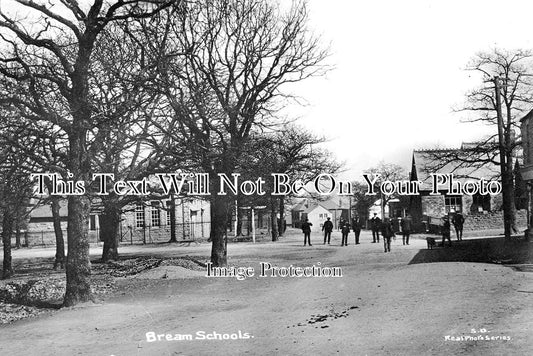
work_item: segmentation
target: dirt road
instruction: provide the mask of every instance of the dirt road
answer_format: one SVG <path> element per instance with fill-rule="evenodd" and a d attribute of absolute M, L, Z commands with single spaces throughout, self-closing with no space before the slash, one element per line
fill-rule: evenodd
<path fill-rule="evenodd" d="M 102 303 L 61 310 L 46 315 L 0 327 L 0 355 L 312 355 L 527 355 L 532 350 L 533 284 L 531 273 L 519 272 L 499 265 L 459 262 L 409 264 L 427 246 L 424 240 L 413 240 L 409 246 L 401 246 L 401 238 L 393 242 L 391 253 L 384 253 L 381 245 L 370 243 L 370 236 L 363 233 L 361 245 L 353 246 L 353 235 L 349 246 L 341 247 L 337 238 L 331 246 L 316 243 L 311 247 L 301 247 L 300 234 L 295 234 L 278 243 L 229 245 L 230 265 L 254 268 L 255 275 L 241 280 L 233 277 L 213 278 L 198 276 L 193 278 L 123 279 L 119 281 L 119 290 Z M 260 261 L 279 267 L 308 267 L 315 266 L 342 267 L 342 277 L 260 277 Z M 151 248 L 153 254 L 209 256 L 209 245 Z M 122 253 L 135 253 L 125 248 Z"/>

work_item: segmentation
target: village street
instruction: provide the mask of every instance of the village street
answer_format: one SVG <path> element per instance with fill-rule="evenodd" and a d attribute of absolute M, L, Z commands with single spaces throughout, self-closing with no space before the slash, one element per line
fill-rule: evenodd
<path fill-rule="evenodd" d="M 314 355 L 526 355 L 533 345 L 532 329 L 533 311 L 533 281 L 531 273 L 521 272 L 499 265 L 467 262 L 421 263 L 410 264 L 424 254 L 438 253 L 427 249 L 425 240 L 413 239 L 409 246 L 402 246 L 401 237 L 392 242 L 392 253 L 384 253 L 382 244 L 372 244 L 369 232 L 363 231 L 360 245 L 355 246 L 351 233 L 348 247 L 341 247 L 339 232 L 334 233 L 334 244 L 323 246 L 317 233 L 312 236 L 313 247 L 303 247 L 300 231 L 294 230 L 279 242 L 244 243 L 228 244 L 229 264 L 235 266 L 254 266 L 257 275 L 241 280 L 234 278 L 205 278 L 203 273 L 155 279 L 130 278 L 118 280 L 119 289 L 99 303 L 60 310 L 0 327 L 0 355 Z M 258 277 L 260 261 L 279 266 L 308 266 L 317 265 L 342 268 L 342 278 Z M 127 246 L 121 248 L 122 255 L 140 255 L 196 256 L 200 261 L 207 261 L 211 245 L 204 243 L 190 246 L 169 245 Z M 14 259 L 29 258 L 32 253 L 39 256 L 53 255 L 53 250 L 14 250 Z M 216 340 L 218 334 L 235 339 Z M 92 256 L 96 259 L 100 250 L 93 249 Z M 214 336 L 213 340 L 200 339 Z"/>

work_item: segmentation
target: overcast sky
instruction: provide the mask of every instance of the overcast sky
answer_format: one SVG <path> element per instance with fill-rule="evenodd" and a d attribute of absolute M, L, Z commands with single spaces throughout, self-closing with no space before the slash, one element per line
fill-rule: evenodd
<path fill-rule="evenodd" d="M 409 170 L 412 149 L 440 147 L 458 147 L 462 142 L 475 140 L 496 128 L 460 123 L 465 114 L 452 113 L 452 108 L 461 106 L 466 92 L 480 84 L 480 78 L 473 73 L 463 70 L 476 53 L 497 48 L 510 49 L 533 49 L 533 0 L 509 0 L 505 1 L 485 0 L 308 0 L 310 9 L 310 26 L 332 50 L 328 62 L 335 67 L 326 77 L 310 79 L 290 90 L 307 101 L 307 106 L 289 105 L 284 114 L 293 117 L 299 117 L 300 124 L 330 139 L 326 146 L 340 160 L 346 163 L 347 171 L 343 177 L 360 180 L 362 172 L 382 161 L 399 164 Z M 12 4 L 11 0 L 0 0 L 5 11 Z"/>
<path fill-rule="evenodd" d="M 301 117 L 299 123 L 331 139 L 327 146 L 341 161 L 345 161 L 348 171 L 344 176 L 359 180 L 363 171 L 383 160 L 409 168 L 412 150 L 416 148 L 429 148 L 438 146 L 457 147 L 464 141 L 472 141 L 493 129 L 459 122 L 464 114 L 453 113 L 452 109 L 461 105 L 468 90 L 480 84 L 479 77 L 464 69 L 475 53 L 495 48 L 514 49 L 529 49 L 533 47 L 533 1 L 453 0 L 392 0 L 370 1 L 339 0 L 333 1 L 309 0 L 311 27 L 321 35 L 325 43 L 330 43 L 332 55 L 328 61 L 337 67 L 324 78 L 313 79 L 300 86 L 297 93 L 308 101 L 307 107 L 289 107 L 290 113 Z"/>

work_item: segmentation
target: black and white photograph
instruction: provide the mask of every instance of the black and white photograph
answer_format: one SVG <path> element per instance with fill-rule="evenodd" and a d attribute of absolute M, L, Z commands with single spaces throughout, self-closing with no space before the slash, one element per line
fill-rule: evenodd
<path fill-rule="evenodd" d="M 156 355 L 530 355 L 533 348 L 533 58 L 532 3 L 528 1 L 390 0 L 0 0 L 0 263 L 0 355 L 78 355 L 111 356 Z"/>

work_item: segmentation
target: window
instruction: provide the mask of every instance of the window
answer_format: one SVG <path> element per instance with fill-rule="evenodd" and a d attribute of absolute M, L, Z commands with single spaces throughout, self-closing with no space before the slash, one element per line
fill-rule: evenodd
<path fill-rule="evenodd" d="M 145 218 L 145 214 L 144 207 L 142 203 L 138 203 L 135 208 L 135 226 L 138 227 L 144 227 Z"/>
<path fill-rule="evenodd" d="M 90 222 L 89 227 L 91 231 L 95 231 L 96 229 L 96 216 L 94 215 L 90 215 Z"/>
<path fill-rule="evenodd" d="M 462 213 L 462 196 L 458 195 L 446 195 L 445 198 L 445 210 L 446 214 L 450 213 L 451 212 L 457 212 Z"/>
<path fill-rule="evenodd" d="M 171 213 L 172 205 L 170 200 L 168 201 L 166 201 L 166 224 L 169 225 L 171 224 Z"/>
<path fill-rule="evenodd" d="M 153 201 L 151 204 L 151 226 L 159 226 L 161 225 L 160 206 L 160 202 L 158 201 Z"/>
<path fill-rule="evenodd" d="M 491 200 L 490 195 L 482 195 L 478 193 L 477 193 L 471 197 L 473 201 L 470 209 L 472 213 L 476 213 L 486 211 L 490 211 L 490 198 Z"/>

